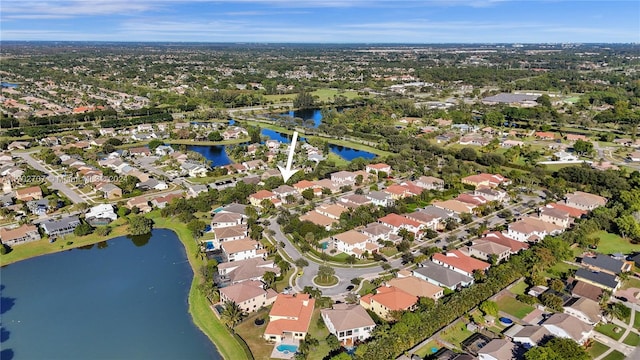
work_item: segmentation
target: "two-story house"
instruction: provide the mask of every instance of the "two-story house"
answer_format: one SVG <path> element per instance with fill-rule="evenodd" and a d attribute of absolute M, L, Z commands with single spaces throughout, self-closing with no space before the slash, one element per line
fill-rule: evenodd
<path fill-rule="evenodd" d="M 358 342 L 364 341 L 370 337 L 372 332 L 376 325 L 364 308 L 360 305 L 356 304 L 336 304 L 330 309 L 322 309 L 321 314 L 322 318 L 330 333 L 335 335 L 343 346 L 348 347 L 352 347 Z"/>
<path fill-rule="evenodd" d="M 273 289 L 269 289 L 265 290 L 262 282 L 254 280 L 251 280 L 224 287 L 219 290 L 220 294 L 220 301 L 223 302 L 231 301 L 237 304 L 243 312 L 249 313 L 270 305 L 275 301 L 277 294 Z"/>
<path fill-rule="evenodd" d="M 270 341 L 279 342 L 286 338 L 291 339 L 303 340 L 306 337 L 313 313 L 315 303 L 315 299 L 311 298 L 308 294 L 298 293 L 300 294 L 278 294 L 269 313 L 269 322 L 263 335 L 265 339 Z"/>

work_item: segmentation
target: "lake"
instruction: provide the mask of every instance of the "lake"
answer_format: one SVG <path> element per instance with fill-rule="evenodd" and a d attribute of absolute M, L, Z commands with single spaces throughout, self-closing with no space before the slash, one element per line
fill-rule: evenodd
<path fill-rule="evenodd" d="M 364 158 L 368 160 L 375 158 L 376 154 L 369 152 L 333 144 L 329 144 L 330 151 L 340 156 L 346 160 L 351 161 L 356 158 L 360 157 Z M 266 136 L 273 140 L 277 140 L 283 143 L 289 144 L 291 141 L 291 135 L 283 133 L 278 132 L 270 129 L 262 128 L 261 131 L 261 136 Z M 305 137 L 299 137 L 299 141 L 305 141 Z"/>
<path fill-rule="evenodd" d="M 299 110 L 290 110 L 290 112 L 278 114 L 284 116 L 289 116 L 295 118 L 300 118 L 304 120 L 313 120 L 314 124 L 316 128 L 321 124 L 322 120 L 322 113 L 321 109 L 303 109 Z"/>
<path fill-rule="evenodd" d="M 183 245 L 171 230 L 158 229 L 146 237 L 133 239 L 121 237 L 83 249 L 76 249 L 26 260 L 2 268 L 1 286 L 2 292 L 1 305 L 2 325 L 1 336 L 2 359 L 221 359 L 215 347 L 203 333 L 194 325 L 188 312 L 188 295 L 193 275 Z"/>
<path fill-rule="evenodd" d="M 226 149 L 225 145 L 217 145 L 213 146 L 203 145 L 187 145 L 187 150 L 196 152 L 201 154 L 208 160 L 212 161 L 212 166 L 224 166 L 232 163 L 231 159 L 227 156 Z"/>

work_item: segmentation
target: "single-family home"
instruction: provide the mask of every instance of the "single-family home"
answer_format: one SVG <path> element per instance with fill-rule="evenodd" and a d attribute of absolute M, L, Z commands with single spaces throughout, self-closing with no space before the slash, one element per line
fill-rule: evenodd
<path fill-rule="evenodd" d="M 440 219 L 439 217 L 432 214 L 430 214 L 420 211 L 415 211 L 405 215 L 406 218 L 417 222 L 421 224 L 421 229 L 428 229 L 437 230 L 439 225 Z"/>
<path fill-rule="evenodd" d="M 225 255 L 227 261 L 231 262 L 244 260 L 257 257 L 264 257 L 267 251 L 263 250 L 258 242 L 249 238 L 242 238 L 242 239 L 230 241 L 222 241 L 220 244 L 220 248 Z"/>
<path fill-rule="evenodd" d="M 0 228 L 0 243 L 5 245 L 12 246 L 18 245 L 24 243 L 40 240 L 41 238 L 38 229 L 35 225 L 28 224 L 24 224 L 19 227 L 15 228 Z"/>
<path fill-rule="evenodd" d="M 337 337 L 341 345 L 347 347 L 353 347 L 356 343 L 364 341 L 370 337 L 376 325 L 364 308 L 358 304 L 336 304 L 330 309 L 321 309 L 321 316 L 329 332 Z"/>
<path fill-rule="evenodd" d="M 545 327 L 537 325 L 532 325 L 530 326 L 524 326 L 518 327 L 518 331 L 508 335 L 512 340 L 513 342 L 517 343 L 522 344 L 526 347 L 533 347 L 538 345 L 548 338 L 550 334 L 548 330 Z"/>
<path fill-rule="evenodd" d="M 371 164 L 365 166 L 365 172 L 379 174 L 377 173 L 383 172 L 387 174 L 388 175 L 390 175 L 392 170 L 391 166 L 383 163 L 379 163 L 375 164 Z"/>
<path fill-rule="evenodd" d="M 55 238 L 59 236 L 63 236 L 72 233 L 79 224 L 80 226 L 80 219 L 76 216 L 69 216 L 56 220 L 52 219 L 48 219 L 47 221 L 40 223 L 40 225 L 45 233 L 51 238 Z"/>
<path fill-rule="evenodd" d="M 486 261 L 490 261 L 492 257 L 495 257 L 496 262 L 500 262 L 503 260 L 508 259 L 511 253 L 511 248 L 497 243 L 482 239 L 478 239 L 473 241 L 472 245 L 460 248 L 463 253 L 469 256 L 473 256 Z"/>
<path fill-rule="evenodd" d="M 301 221 L 308 221 L 316 225 L 324 227 L 326 230 L 330 230 L 334 224 L 339 222 L 335 219 L 322 214 L 315 210 L 312 210 L 299 217 Z"/>
<path fill-rule="evenodd" d="M 284 184 L 272 190 L 276 197 L 285 203 L 286 203 L 286 198 L 290 195 L 296 198 L 300 195 L 296 189 L 291 186 Z"/>
<path fill-rule="evenodd" d="M 175 151 L 174 150 L 171 146 L 167 145 L 160 145 L 155 148 L 154 153 L 159 156 L 165 156 L 173 153 Z"/>
<path fill-rule="evenodd" d="M 417 268 L 412 271 L 412 275 L 416 277 L 427 281 L 435 285 L 452 290 L 455 290 L 473 284 L 473 278 L 459 273 L 430 261 L 427 261 L 419 264 Z"/>
<path fill-rule="evenodd" d="M 444 201 L 433 201 L 432 206 L 436 207 L 452 212 L 456 214 L 469 213 L 470 215 L 477 206 L 472 204 L 467 203 L 456 200 L 446 200 Z"/>
<path fill-rule="evenodd" d="M 377 240 L 390 241 L 398 240 L 398 243 L 402 238 L 396 235 L 395 235 L 393 229 L 380 223 L 371 223 L 359 231 L 368 237 L 370 242 L 376 242 Z"/>
<path fill-rule="evenodd" d="M 151 201 L 151 205 L 159 209 L 163 209 L 175 199 L 184 197 L 184 193 L 171 193 L 164 195 L 155 197 Z"/>
<path fill-rule="evenodd" d="M 448 268 L 466 276 L 473 277 L 474 271 L 486 271 L 491 265 L 485 262 L 466 255 L 459 250 L 451 250 L 444 254 L 437 253 L 432 256 L 432 261 L 437 264 Z"/>
<path fill-rule="evenodd" d="M 574 142 L 578 140 L 586 141 L 590 141 L 589 140 L 585 135 L 579 134 L 566 134 L 565 138 L 566 138 L 567 141 Z"/>
<path fill-rule="evenodd" d="M 503 339 L 493 339 L 488 343 L 478 350 L 478 360 L 505 360 L 518 359 L 520 358 L 517 353 L 516 345 L 510 341 Z"/>
<path fill-rule="evenodd" d="M 612 292 L 616 291 L 620 285 L 617 276 L 604 272 L 596 272 L 583 268 L 579 268 L 576 272 L 574 276 L 576 280 L 579 280 Z"/>
<path fill-rule="evenodd" d="M 580 191 L 576 191 L 576 192 L 566 195 L 565 200 L 565 205 L 572 207 L 582 210 L 591 211 L 597 207 L 606 205 L 607 201 L 604 197 Z"/>
<path fill-rule="evenodd" d="M 581 321 L 575 317 L 564 313 L 555 313 L 545 320 L 542 324 L 552 336 L 565 338 L 569 338 L 581 345 L 585 343 L 585 341 L 591 337 L 593 329 L 593 326 Z"/>
<path fill-rule="evenodd" d="M 269 321 L 264 333 L 264 338 L 270 341 L 279 342 L 285 339 L 291 339 L 302 340 L 306 337 L 313 313 L 315 303 L 315 299 L 311 298 L 309 294 L 297 293 L 299 294 L 278 294 L 269 313 Z"/>
<path fill-rule="evenodd" d="M 399 288 L 409 294 L 419 297 L 423 297 L 432 299 L 436 301 L 444 295 L 444 289 L 423 279 L 412 276 L 408 276 L 404 277 L 398 277 L 387 281 L 387 285 Z"/>
<path fill-rule="evenodd" d="M 277 294 L 273 289 L 269 289 L 265 290 L 262 282 L 254 280 L 237 283 L 220 289 L 220 301 L 224 303 L 228 301 L 235 302 L 243 312 L 249 313 L 270 305 L 275 301 Z"/>
<path fill-rule="evenodd" d="M 341 206 L 346 207 L 351 209 L 366 205 L 372 203 L 366 196 L 357 194 L 352 194 L 350 195 L 345 195 L 339 198 L 337 204 Z"/>
<path fill-rule="evenodd" d="M 473 195 L 477 196 L 481 196 L 485 199 L 489 201 L 506 202 L 509 198 L 508 193 L 497 188 L 493 188 L 480 186 L 474 190 Z"/>
<path fill-rule="evenodd" d="M 143 196 L 137 196 L 139 197 L 134 197 L 129 199 L 126 204 L 125 206 L 130 209 L 134 207 L 138 208 L 143 214 L 152 210 L 151 206 L 150 206 L 147 198 Z"/>
<path fill-rule="evenodd" d="M 256 257 L 245 260 L 221 263 L 217 267 L 221 283 L 228 284 L 233 284 L 251 280 L 261 280 L 265 272 L 272 272 L 279 276 L 280 274 L 280 270 L 273 260 L 266 260 L 261 257 Z"/>
<path fill-rule="evenodd" d="M 368 236 L 352 229 L 346 232 L 334 235 L 331 237 L 335 249 L 342 252 L 360 257 L 362 256 L 365 251 L 369 250 L 370 254 L 375 248 L 376 251 L 378 247 L 368 241 L 369 240 Z"/>
<path fill-rule="evenodd" d="M 207 174 L 208 170 L 206 166 L 200 163 L 196 162 L 184 161 L 186 162 L 181 163 L 180 168 L 185 172 L 191 177 L 205 177 Z"/>
<path fill-rule="evenodd" d="M 151 154 L 151 152 L 148 147 L 135 147 L 129 149 L 129 154 L 132 156 L 150 156 Z"/>
<path fill-rule="evenodd" d="M 214 233 L 214 237 L 215 241 L 219 244 L 226 241 L 230 241 L 239 240 L 244 238 L 248 236 L 247 224 L 243 224 L 239 225 L 225 227 L 221 227 L 213 228 L 212 231 Z"/>
<path fill-rule="evenodd" d="M 470 185 L 475 187 L 484 186 L 492 188 L 498 187 L 500 185 L 508 185 L 511 181 L 499 174 L 495 174 L 481 173 L 482 174 L 473 175 L 462 178 L 461 181 L 464 184 Z"/>
<path fill-rule="evenodd" d="M 261 190 L 253 194 L 249 195 L 249 201 L 253 206 L 261 208 L 262 207 L 261 203 L 265 200 L 269 200 L 273 202 L 276 206 L 280 204 L 280 201 L 274 193 L 270 191 L 266 190 Z"/>
<path fill-rule="evenodd" d="M 420 193 L 416 194 L 412 193 L 409 187 L 404 185 L 392 184 L 385 188 L 383 191 L 384 192 L 389 195 L 392 199 L 397 200 L 402 199 L 416 195 Z"/>
<path fill-rule="evenodd" d="M 187 190 L 186 192 L 187 198 L 194 198 L 198 196 L 199 194 L 207 192 L 209 190 L 207 186 L 208 185 L 198 184 L 191 184 L 187 186 Z"/>
<path fill-rule="evenodd" d="M 618 275 L 623 272 L 630 272 L 632 269 L 632 263 L 616 259 L 608 255 L 600 254 L 595 255 L 597 256 L 584 256 L 582 259 L 581 264 L 588 269 L 595 271 L 598 271 L 614 275 Z"/>
<path fill-rule="evenodd" d="M 221 212 L 217 212 L 213 217 L 211 223 L 211 227 L 214 228 L 227 227 L 231 226 L 240 225 L 243 223 L 246 216 L 237 213 Z"/>
<path fill-rule="evenodd" d="M 393 198 L 388 194 L 384 192 L 380 191 L 372 191 L 364 195 L 374 204 L 374 205 L 384 207 L 388 207 L 392 206 L 395 202 Z"/>
<path fill-rule="evenodd" d="M 496 232 L 490 232 L 483 235 L 482 239 L 486 241 L 492 242 L 510 248 L 510 253 L 515 254 L 522 250 L 530 248 L 527 243 L 517 241 L 506 236 L 500 232 L 494 231 Z"/>
<path fill-rule="evenodd" d="M 355 175 L 353 172 L 345 171 L 340 171 L 331 174 L 331 182 L 339 186 L 343 186 L 354 185 L 355 183 Z"/>
<path fill-rule="evenodd" d="M 552 140 L 555 138 L 555 134 L 551 132 L 545 132 L 537 131 L 539 132 L 535 132 L 534 136 L 542 140 Z"/>
<path fill-rule="evenodd" d="M 96 190 L 97 190 L 103 193 L 104 198 L 109 199 L 113 199 L 122 197 L 122 189 L 115 185 L 110 183 L 102 183 L 98 185 L 96 185 Z"/>
<path fill-rule="evenodd" d="M 114 210 L 113 205 L 109 204 L 101 204 L 93 207 L 85 214 L 85 218 L 89 224 L 94 225 L 92 226 L 107 224 L 117 219 L 117 215 Z"/>
<path fill-rule="evenodd" d="M 572 297 L 580 297 L 587 298 L 599 302 L 601 299 L 603 292 L 602 288 L 583 281 L 578 280 L 573 282 L 571 292 Z"/>
<path fill-rule="evenodd" d="M 587 298 L 580 297 L 578 298 L 573 298 L 568 302 L 564 304 L 564 313 L 568 314 L 575 317 L 580 320 L 590 325 L 595 325 L 599 323 L 602 319 L 600 310 L 600 306 L 598 302 Z"/>
<path fill-rule="evenodd" d="M 410 232 L 417 236 L 421 228 L 422 224 L 417 221 L 408 218 L 394 213 L 391 213 L 387 215 L 378 219 L 379 223 L 388 227 L 392 229 L 396 233 L 400 231 L 400 229 L 405 229 Z"/>
<path fill-rule="evenodd" d="M 370 310 L 382 318 L 387 320 L 391 320 L 391 312 L 396 311 L 415 310 L 419 298 L 396 287 L 385 285 L 376 289 L 374 294 L 369 294 L 365 295 L 360 298 L 360 305 L 366 309 Z"/>
<path fill-rule="evenodd" d="M 444 184 L 445 186 L 444 180 L 431 176 L 422 176 L 417 179 L 416 184 L 418 186 L 424 189 L 429 190 L 434 190 L 443 191 L 444 189 Z"/>
<path fill-rule="evenodd" d="M 509 224 L 506 236 L 521 242 L 537 242 L 541 240 L 546 236 L 549 235 L 553 236 L 561 233 L 564 229 L 563 227 L 547 222 L 541 220 L 538 218 L 526 216 L 521 219 Z"/>
<path fill-rule="evenodd" d="M 629 154 L 628 159 L 633 162 L 640 162 L 640 151 L 634 151 Z"/>
<path fill-rule="evenodd" d="M 30 187 L 16 190 L 16 199 L 22 201 L 26 201 L 42 199 L 43 197 L 42 191 L 40 187 L 38 186 L 34 186 Z"/>

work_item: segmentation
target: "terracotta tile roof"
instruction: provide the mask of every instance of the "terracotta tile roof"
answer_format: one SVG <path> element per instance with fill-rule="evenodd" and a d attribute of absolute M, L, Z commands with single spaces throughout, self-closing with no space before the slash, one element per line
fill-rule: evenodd
<path fill-rule="evenodd" d="M 367 165 L 367 167 L 372 168 L 378 170 L 383 170 L 386 168 L 390 168 L 390 166 L 386 164 L 382 163 L 377 163 L 379 164 L 371 164 Z"/>
<path fill-rule="evenodd" d="M 232 254 L 245 251 L 249 251 L 254 249 L 258 249 L 259 245 L 258 242 L 249 238 L 244 238 L 244 239 L 229 241 L 221 242 L 220 246 L 226 254 Z"/>
<path fill-rule="evenodd" d="M 463 271 L 469 273 L 473 273 L 474 270 L 485 270 L 489 268 L 490 264 L 485 262 L 468 256 L 464 254 L 458 250 L 452 250 L 445 254 L 437 253 L 433 255 L 433 260 L 449 265 L 455 268 Z"/>
<path fill-rule="evenodd" d="M 270 191 L 266 190 L 261 190 L 249 196 L 253 198 L 262 200 L 263 199 L 269 199 L 274 197 L 276 195 Z"/>
<path fill-rule="evenodd" d="M 514 240 L 507 237 L 501 233 L 496 231 L 497 232 L 491 232 L 484 235 L 483 238 L 484 240 L 499 244 L 510 248 L 512 253 L 516 253 L 524 249 L 528 249 L 529 245 L 525 243 Z"/>
<path fill-rule="evenodd" d="M 251 280 L 253 281 L 247 281 L 232 285 L 220 289 L 220 293 L 226 298 L 239 304 L 245 301 L 262 295 L 267 293 L 263 288 L 264 284 L 259 281 Z"/>
<path fill-rule="evenodd" d="M 596 286 L 583 281 L 578 280 L 574 284 L 572 291 L 572 295 L 575 295 L 587 298 L 598 302 L 604 290 Z"/>
<path fill-rule="evenodd" d="M 452 211 L 456 213 L 471 213 L 475 206 L 471 204 L 466 203 L 456 200 L 447 200 L 445 201 L 434 201 L 432 204 L 433 206 Z"/>
<path fill-rule="evenodd" d="M 310 188 L 316 187 L 317 185 L 313 182 L 306 180 L 302 180 L 293 185 L 293 187 L 299 190 L 304 190 Z"/>
<path fill-rule="evenodd" d="M 337 220 L 328 217 L 319 213 L 315 210 L 308 212 L 300 217 L 301 222 L 302 221 L 309 221 L 314 224 L 316 225 L 323 226 L 329 226 L 337 222 Z"/>
<path fill-rule="evenodd" d="M 368 236 L 354 230 L 349 230 L 349 231 L 342 233 L 334 235 L 333 238 L 344 243 L 352 245 L 365 242 L 368 240 Z"/>
<path fill-rule="evenodd" d="M 561 203 L 555 202 L 557 203 L 551 203 L 547 205 L 547 207 L 551 207 L 557 209 L 567 212 L 570 216 L 575 218 L 579 218 L 586 214 L 588 212 L 587 211 L 574 208 Z"/>
<path fill-rule="evenodd" d="M 418 228 L 422 225 L 416 221 L 394 213 L 392 213 L 378 219 L 380 223 L 390 225 L 394 227 L 400 227 L 404 225 Z"/>
<path fill-rule="evenodd" d="M 364 327 L 374 327 L 375 323 L 363 307 L 357 304 L 335 304 L 332 309 L 325 309 L 321 310 L 322 318 L 328 318 L 337 332 L 361 328 Z"/>
<path fill-rule="evenodd" d="M 33 231 L 37 232 L 37 227 L 34 225 L 30 225 L 24 224 L 18 228 L 10 229 L 4 228 L 0 228 L 0 239 L 4 242 L 9 242 L 15 239 L 22 238 L 28 233 Z"/>
<path fill-rule="evenodd" d="M 383 286 L 376 289 L 376 294 L 371 296 L 369 303 L 374 301 L 386 307 L 389 311 L 404 310 L 411 308 L 418 301 L 418 297 L 410 294 L 394 286 Z M 364 296 L 363 298 L 360 300 L 364 300 Z"/>
<path fill-rule="evenodd" d="M 278 294 L 269 314 L 270 319 L 281 317 L 288 319 L 270 320 L 265 330 L 265 335 L 269 334 L 280 335 L 284 332 L 298 332 L 307 333 L 315 305 L 315 299 L 311 298 L 308 294 L 300 294 L 290 295 L 282 294 Z"/>
<path fill-rule="evenodd" d="M 388 281 L 388 285 L 396 287 L 402 290 L 411 295 L 419 297 L 426 297 L 434 299 L 443 293 L 443 288 L 418 278 L 411 276 L 400 278 L 395 278 Z"/>

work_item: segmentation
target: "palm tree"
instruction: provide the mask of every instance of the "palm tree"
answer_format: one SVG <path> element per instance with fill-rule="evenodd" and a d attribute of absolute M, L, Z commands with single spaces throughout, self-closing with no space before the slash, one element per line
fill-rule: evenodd
<path fill-rule="evenodd" d="M 224 303 L 224 308 L 221 314 L 221 317 L 223 321 L 228 327 L 232 329 L 243 319 L 244 315 L 242 310 L 239 305 L 232 301 L 228 301 Z"/>
<path fill-rule="evenodd" d="M 276 275 L 274 272 L 268 271 L 266 272 L 265 272 L 263 276 L 263 280 L 267 286 L 267 287 L 272 288 L 273 288 L 276 279 Z"/>

